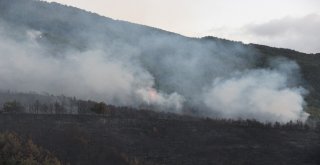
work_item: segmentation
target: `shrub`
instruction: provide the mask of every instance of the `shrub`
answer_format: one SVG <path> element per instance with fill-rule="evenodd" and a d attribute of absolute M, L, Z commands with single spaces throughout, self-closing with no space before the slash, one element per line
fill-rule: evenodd
<path fill-rule="evenodd" d="M 9 132 L 5 133 L 0 133 L 0 164 L 7 165 L 61 165 L 61 162 L 52 154 L 49 151 L 45 150 L 38 146 L 34 144 L 32 140 L 30 139 L 23 141 L 17 134 L 13 133 L 7 133 Z"/>

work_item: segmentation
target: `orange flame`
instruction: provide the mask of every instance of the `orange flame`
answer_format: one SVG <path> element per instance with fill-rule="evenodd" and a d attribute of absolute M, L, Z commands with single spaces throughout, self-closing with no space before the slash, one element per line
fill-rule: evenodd
<path fill-rule="evenodd" d="M 155 101 L 157 97 L 157 93 L 156 90 L 151 88 L 151 89 L 148 90 L 148 95 L 151 102 Z"/>

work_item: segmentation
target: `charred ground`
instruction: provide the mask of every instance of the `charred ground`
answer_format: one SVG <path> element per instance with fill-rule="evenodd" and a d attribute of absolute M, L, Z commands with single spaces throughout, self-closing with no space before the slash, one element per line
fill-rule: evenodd
<path fill-rule="evenodd" d="M 134 110 L 127 108 L 119 108 L 104 115 L 46 115 L 24 114 L 0 114 L 0 131 L 13 131 L 24 137 L 29 137 L 37 144 L 49 150 L 63 162 L 77 165 L 92 164 L 98 165 L 105 164 L 226 164 L 319 164 L 320 143 L 319 130 L 316 126 L 312 128 L 301 123 L 296 124 L 290 123 L 285 125 L 275 124 L 262 124 L 258 122 L 248 120 L 244 121 L 222 120 L 202 119 L 184 116 L 178 116 L 171 114 L 165 114 L 142 110 Z"/>

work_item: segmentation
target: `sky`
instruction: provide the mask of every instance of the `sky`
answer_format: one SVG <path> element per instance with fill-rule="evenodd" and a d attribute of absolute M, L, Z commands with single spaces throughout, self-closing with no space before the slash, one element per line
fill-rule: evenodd
<path fill-rule="evenodd" d="M 320 14 L 320 0 L 196 0 L 119 0 L 47 0 L 76 7 L 118 20 L 123 20 L 131 22 L 150 26 L 192 37 L 214 36 L 222 38 L 250 43 L 266 44 L 271 46 L 288 48 L 308 53 L 320 53 Z"/>

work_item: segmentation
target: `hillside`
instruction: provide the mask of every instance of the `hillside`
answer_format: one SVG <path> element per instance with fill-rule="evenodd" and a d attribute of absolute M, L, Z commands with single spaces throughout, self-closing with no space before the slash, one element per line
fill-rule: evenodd
<path fill-rule="evenodd" d="M 301 110 L 305 109 L 313 116 L 317 116 L 320 96 L 319 77 L 319 56 L 287 50 L 252 44 L 247 45 L 240 42 L 235 42 L 213 37 L 195 38 L 190 38 L 158 29 L 122 21 L 114 20 L 75 8 L 47 2 L 28 0 L 1 0 L 0 5 L 1 37 L 3 41 L 1 58 L 6 60 L 2 64 L 6 70 L 1 75 L 3 83 L 0 87 L 4 91 L 45 93 L 75 97 L 85 100 L 95 100 L 118 106 L 143 107 L 182 114 L 187 114 L 210 117 L 256 119 L 260 121 L 275 121 L 306 120 L 308 115 Z M 232 100 L 222 94 L 226 89 L 235 89 L 241 93 L 233 93 Z M 278 107 L 287 107 L 289 101 L 291 107 L 280 111 Z M 268 102 L 275 107 L 266 107 L 264 102 Z M 291 113 L 295 114 L 290 117 L 286 115 Z M 272 94 L 272 96 L 262 96 Z"/>
<path fill-rule="evenodd" d="M 164 164 L 168 165 L 179 164 L 196 164 L 200 165 L 211 164 L 255 164 L 259 165 L 278 164 L 287 164 L 298 165 L 305 164 L 314 165 L 319 164 L 319 129 L 311 129 L 302 125 L 289 124 L 285 126 L 275 125 L 263 125 L 253 121 L 237 121 L 219 120 L 199 119 L 183 117 L 179 119 L 172 116 L 168 118 L 146 111 L 135 111 L 134 115 L 129 113 L 133 110 L 125 110 L 117 109 L 120 116 L 70 115 L 0 115 L 0 131 L 10 130 L 16 132 L 24 137 L 31 137 L 35 143 L 49 150 L 63 162 L 68 162 L 75 165 L 104 164 Z"/>
<path fill-rule="evenodd" d="M 88 165 L 101 165 L 108 164 L 119 165 L 232 164 L 250 164 L 265 165 L 272 164 L 313 165 L 320 164 L 319 156 L 320 152 L 320 54 L 308 54 L 283 48 L 275 48 L 263 45 L 247 44 L 214 37 L 192 38 L 155 28 L 112 19 L 76 8 L 59 4 L 35 0 L 0 0 L 0 152 L 3 159 L 9 157 L 16 161 L 43 162 L 49 161 L 53 164 Z M 11 160 L 0 160 L 6 162 Z"/>

